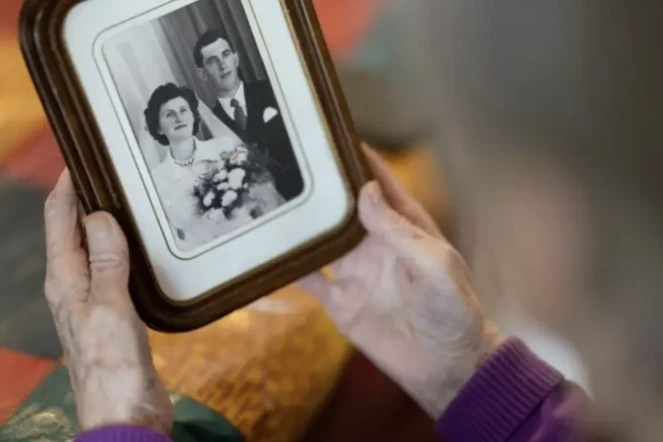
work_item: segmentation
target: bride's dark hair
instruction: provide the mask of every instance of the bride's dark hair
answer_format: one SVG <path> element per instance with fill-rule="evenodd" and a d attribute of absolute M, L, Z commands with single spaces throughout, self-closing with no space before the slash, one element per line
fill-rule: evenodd
<path fill-rule="evenodd" d="M 197 133 L 199 129 L 201 119 L 198 107 L 198 100 L 194 92 L 190 89 L 184 86 L 180 87 L 171 82 L 156 88 L 151 95 L 144 113 L 148 130 L 152 137 L 162 145 L 169 146 L 168 138 L 160 132 L 159 114 L 162 106 L 168 102 L 176 98 L 182 98 L 186 100 L 194 116 L 193 134 Z"/>

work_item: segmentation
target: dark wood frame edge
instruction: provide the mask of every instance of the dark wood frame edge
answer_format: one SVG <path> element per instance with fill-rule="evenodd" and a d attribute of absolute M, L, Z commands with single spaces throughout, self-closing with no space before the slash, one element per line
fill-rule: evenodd
<path fill-rule="evenodd" d="M 141 247 L 131 247 L 130 256 L 132 269 L 129 286 L 132 299 L 139 314 L 150 328 L 164 332 L 183 332 L 202 327 L 284 286 L 340 257 L 356 246 L 366 236 L 355 209 L 347 222 L 334 233 L 302 247 L 296 252 L 268 263 L 259 269 L 231 282 L 229 286 L 189 305 L 181 305 L 168 300 L 159 288 L 125 201 L 104 143 L 70 61 L 61 34 L 63 22 L 69 10 L 82 0 L 27 0 L 21 12 L 19 39 L 25 60 L 75 185 L 85 213 L 104 210 L 114 215 L 125 232 L 129 245 L 141 243 Z M 302 55 L 352 190 L 356 197 L 363 184 L 369 180 L 370 174 L 360 149 L 360 143 L 329 54 L 311 0 L 281 0 L 291 21 Z"/>

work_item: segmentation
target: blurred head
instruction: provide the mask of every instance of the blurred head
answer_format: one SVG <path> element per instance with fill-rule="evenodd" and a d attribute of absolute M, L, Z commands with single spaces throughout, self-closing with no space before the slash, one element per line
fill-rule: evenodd
<path fill-rule="evenodd" d="M 663 184 L 660 171 L 663 146 L 663 51 L 663 2 L 646 0 L 556 1 L 423 0 L 416 15 L 416 32 L 405 38 L 409 50 L 417 53 L 424 78 L 421 100 L 438 120 L 437 144 L 461 225 L 470 228 L 475 238 L 474 256 L 493 258 L 493 269 L 503 284 L 500 289 L 515 294 L 535 317 L 558 330 L 580 350 L 590 371 L 600 414 L 608 416 L 615 431 L 637 427 L 648 433 L 654 424 L 649 415 L 663 409 L 663 339 L 663 295 Z M 627 440 L 653 440 L 651 435 L 630 433 Z"/>
<path fill-rule="evenodd" d="M 239 67 L 239 59 L 238 55 L 234 50 L 227 37 L 218 31 L 214 30 L 207 32 L 200 37 L 194 48 L 194 60 L 198 70 L 199 74 L 204 81 L 211 80 L 216 87 L 221 96 L 234 94 L 240 84 Z"/>
<path fill-rule="evenodd" d="M 161 144 L 167 146 L 183 142 L 193 138 L 198 129 L 200 122 L 200 116 L 198 110 L 198 101 L 193 91 L 185 87 L 179 87 L 172 83 L 157 87 L 152 94 L 148 102 L 147 108 L 144 112 L 149 133 Z"/>

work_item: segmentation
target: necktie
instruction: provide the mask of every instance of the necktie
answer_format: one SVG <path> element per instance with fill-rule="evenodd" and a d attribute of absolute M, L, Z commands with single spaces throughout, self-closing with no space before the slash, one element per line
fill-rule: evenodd
<path fill-rule="evenodd" d="M 247 118 L 245 113 L 238 100 L 233 98 L 231 101 L 231 105 L 234 109 L 234 120 L 243 131 L 245 131 L 247 126 Z"/>

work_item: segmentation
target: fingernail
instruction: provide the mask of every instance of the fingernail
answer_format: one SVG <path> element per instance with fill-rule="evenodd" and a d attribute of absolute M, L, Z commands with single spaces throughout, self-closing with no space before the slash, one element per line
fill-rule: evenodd
<path fill-rule="evenodd" d="M 112 227 L 107 217 L 101 215 L 93 216 L 95 215 L 89 217 L 84 220 L 84 224 L 88 241 L 93 240 L 97 241 L 109 237 L 112 231 Z"/>

